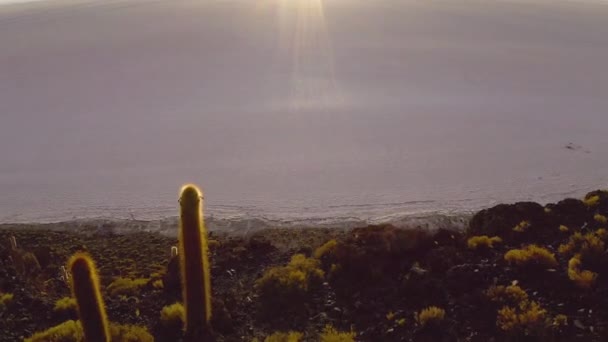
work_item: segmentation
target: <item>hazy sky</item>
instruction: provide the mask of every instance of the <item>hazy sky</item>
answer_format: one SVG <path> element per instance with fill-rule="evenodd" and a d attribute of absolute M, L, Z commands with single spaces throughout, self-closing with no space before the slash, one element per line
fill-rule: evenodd
<path fill-rule="evenodd" d="M 0 192 L 6 194 L 4 206 L 18 206 L 17 189 L 39 191 L 50 199 L 66 198 L 84 204 L 77 190 L 92 189 L 96 195 L 95 203 L 125 198 L 134 190 L 174 195 L 179 183 L 188 180 L 201 182 L 218 199 L 301 198 L 306 192 L 327 193 L 325 200 L 352 198 L 354 185 L 362 201 L 393 201 L 405 193 L 435 197 L 441 196 L 437 186 L 458 185 L 450 190 L 452 194 L 486 187 L 499 181 L 531 188 L 524 180 L 545 176 L 549 167 L 571 164 L 544 151 L 571 141 L 594 150 L 593 165 L 598 171 L 608 139 L 604 131 L 608 124 L 608 5 L 599 1 L 268 0 L 228 0 L 222 1 L 158 0 L 56 1 L 0 5 Z M 572 175 L 592 184 L 597 180 L 595 171 L 569 169 Z M 485 178 L 470 171 L 470 164 L 481 165 Z M 510 169 L 508 175 L 485 168 Z"/>

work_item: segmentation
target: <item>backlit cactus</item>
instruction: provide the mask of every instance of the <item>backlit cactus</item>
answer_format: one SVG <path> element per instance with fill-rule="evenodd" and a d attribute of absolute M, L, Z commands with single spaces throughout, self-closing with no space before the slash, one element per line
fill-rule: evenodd
<path fill-rule="evenodd" d="M 203 194 L 195 185 L 186 185 L 181 189 L 180 200 L 179 252 L 182 290 L 182 297 L 186 314 L 185 328 L 187 337 L 194 338 L 210 335 L 211 302 L 210 269 L 208 257 L 207 235 L 203 219 Z"/>
<path fill-rule="evenodd" d="M 82 325 L 86 342 L 109 342 L 110 338 L 109 327 L 103 301 L 99 289 L 99 281 L 96 269 L 92 260 L 87 254 L 81 253 L 77 253 L 70 258 L 68 265 L 72 275 L 71 280 L 72 295 L 76 299 L 79 317 Z"/>

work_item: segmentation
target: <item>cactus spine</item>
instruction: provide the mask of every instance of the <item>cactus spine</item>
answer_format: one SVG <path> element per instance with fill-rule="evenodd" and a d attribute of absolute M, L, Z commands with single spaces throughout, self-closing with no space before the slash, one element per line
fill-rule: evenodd
<path fill-rule="evenodd" d="M 70 258 L 69 267 L 71 274 L 72 295 L 76 299 L 77 303 L 79 317 L 83 328 L 86 342 L 109 342 L 110 338 L 109 327 L 103 301 L 99 289 L 99 281 L 96 269 L 92 260 L 87 254 L 81 253 L 77 253 Z"/>
<path fill-rule="evenodd" d="M 208 256 L 207 235 L 203 219 L 203 199 L 202 192 L 194 185 L 186 185 L 181 189 L 180 200 L 179 254 L 182 292 L 182 297 L 186 314 L 185 328 L 187 337 L 194 338 L 210 335 L 211 302 L 210 271 Z"/>

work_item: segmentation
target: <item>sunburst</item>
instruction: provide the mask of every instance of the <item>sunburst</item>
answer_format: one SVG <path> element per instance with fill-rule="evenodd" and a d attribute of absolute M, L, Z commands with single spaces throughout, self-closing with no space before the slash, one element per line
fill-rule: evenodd
<path fill-rule="evenodd" d="M 276 9 L 279 32 L 277 42 L 279 51 L 290 56 L 292 65 L 290 84 L 290 92 L 288 102 L 290 109 L 295 110 L 311 108 L 320 109 L 341 104 L 342 100 L 338 87 L 335 75 L 333 51 L 333 47 L 325 12 L 325 0 L 265 0 L 263 7 L 267 8 L 271 6 Z"/>

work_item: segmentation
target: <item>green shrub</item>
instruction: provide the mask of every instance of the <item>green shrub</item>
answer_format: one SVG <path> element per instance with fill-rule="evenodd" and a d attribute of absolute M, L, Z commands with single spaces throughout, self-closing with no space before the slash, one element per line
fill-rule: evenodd
<path fill-rule="evenodd" d="M 77 304 L 75 299 L 71 297 L 65 297 L 60 299 L 55 302 L 55 305 L 53 310 L 56 312 L 63 312 L 74 311 L 74 313 L 77 309 Z"/>
<path fill-rule="evenodd" d="M 608 223 L 608 218 L 605 216 L 600 214 L 596 214 L 595 216 L 594 214 L 594 220 L 599 223 L 604 224 Z"/>
<path fill-rule="evenodd" d="M 597 206 L 600 202 L 600 197 L 599 195 L 595 195 L 593 196 L 589 196 L 589 197 L 584 199 L 583 202 L 587 207 L 593 207 Z"/>
<path fill-rule="evenodd" d="M 435 306 L 431 306 L 422 310 L 416 314 L 416 320 L 418 324 L 422 327 L 430 326 L 431 325 L 435 326 L 444 320 L 445 316 L 445 310 L 441 308 Z"/>
<path fill-rule="evenodd" d="M 521 221 L 520 223 L 513 228 L 513 231 L 522 233 L 523 232 L 527 231 L 531 226 L 531 223 L 528 221 Z"/>
<path fill-rule="evenodd" d="M 302 333 L 290 331 L 291 332 L 276 332 L 270 335 L 264 339 L 264 342 L 299 342 L 303 336 L 303 334 Z"/>
<path fill-rule="evenodd" d="M 79 321 L 69 320 L 42 332 L 35 333 L 32 337 L 24 339 L 24 342 L 84 342 L 84 334 L 81 325 Z"/>
<path fill-rule="evenodd" d="M 146 278 L 133 279 L 127 278 L 117 278 L 108 286 L 107 290 L 111 296 L 122 295 L 130 296 L 134 296 L 138 295 L 142 287 L 144 287 L 150 280 Z"/>
<path fill-rule="evenodd" d="M 568 267 L 568 271 L 567 271 L 569 279 L 573 281 L 578 287 L 584 289 L 588 289 L 592 288 L 598 275 L 597 273 L 592 272 L 588 270 L 582 270 L 581 254 L 577 254 L 569 260 Z"/>
<path fill-rule="evenodd" d="M 341 332 L 337 330 L 331 325 L 326 325 L 324 329 L 319 336 L 319 340 L 322 342 L 355 342 L 355 333 L 351 331 L 352 332 Z"/>
<path fill-rule="evenodd" d="M 571 256 L 575 254 L 580 254 L 584 258 L 593 258 L 601 256 L 605 250 L 605 244 L 604 240 L 606 237 L 606 229 L 598 229 L 597 231 L 584 234 L 584 235 L 579 232 L 572 234 L 569 239 L 568 243 L 560 245 L 558 249 L 559 253 L 566 256 Z"/>
<path fill-rule="evenodd" d="M 85 342 L 83 329 L 79 321 L 70 320 L 50 328 L 42 332 L 35 333 L 32 337 L 24 339 L 24 342 Z M 154 340 L 153 336 L 148 332 L 146 328 L 130 325 L 110 324 L 110 332 L 112 341 L 119 342 L 153 342 Z"/>
<path fill-rule="evenodd" d="M 314 287 L 320 284 L 324 277 L 324 273 L 319 267 L 320 265 L 319 260 L 312 258 L 307 258 L 302 254 L 296 254 L 286 266 L 274 267 L 266 270 L 261 278 L 256 281 L 262 295 L 272 297 L 284 295 L 299 295 L 308 293 Z"/>
<path fill-rule="evenodd" d="M 507 252 L 504 257 L 507 262 L 519 266 L 534 266 L 546 268 L 552 268 L 558 265 L 555 255 L 546 249 L 535 245 L 529 245 L 521 249 L 514 249 Z"/>
<path fill-rule="evenodd" d="M 316 249 L 313 254 L 313 258 L 320 259 L 325 255 L 332 252 L 336 247 L 338 242 L 334 239 L 328 241 L 324 244 Z"/>
<path fill-rule="evenodd" d="M 110 332 L 112 337 L 112 341 L 129 342 L 154 342 L 154 337 L 150 334 L 146 328 L 138 326 L 132 325 L 128 325 L 110 324 Z"/>
<path fill-rule="evenodd" d="M 505 286 L 500 285 L 498 286 L 491 286 L 485 293 L 490 300 L 494 302 L 505 304 L 519 305 L 519 303 L 523 302 L 528 300 L 528 296 L 526 292 L 517 285 L 513 285 Z"/>
<path fill-rule="evenodd" d="M 14 299 L 14 295 L 10 293 L 0 293 L 0 309 L 4 309 L 4 308 L 8 307 L 13 300 Z"/>
<path fill-rule="evenodd" d="M 502 239 L 498 236 L 490 237 L 484 235 L 482 236 L 473 236 L 467 240 L 467 244 L 468 248 L 473 250 L 482 249 L 490 249 L 494 248 L 494 245 L 502 243 Z"/>
<path fill-rule="evenodd" d="M 161 311 L 161 324 L 167 328 L 176 329 L 181 329 L 185 320 L 185 311 L 183 305 L 180 303 L 176 303 L 164 307 Z"/>

